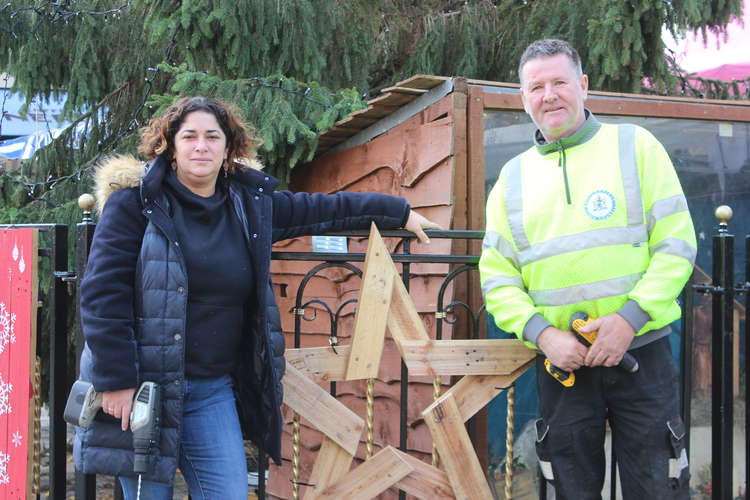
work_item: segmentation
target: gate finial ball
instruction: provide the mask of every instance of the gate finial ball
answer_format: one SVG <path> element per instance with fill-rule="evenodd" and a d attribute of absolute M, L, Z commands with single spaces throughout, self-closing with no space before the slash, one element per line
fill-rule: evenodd
<path fill-rule="evenodd" d="M 95 200 L 94 196 L 88 193 L 84 193 L 78 197 L 78 204 L 81 209 L 85 212 L 91 212 L 95 204 Z"/>
<path fill-rule="evenodd" d="M 722 205 L 717 207 L 714 214 L 717 220 L 719 220 L 720 224 L 726 224 L 732 218 L 733 212 L 731 208 L 727 205 Z"/>

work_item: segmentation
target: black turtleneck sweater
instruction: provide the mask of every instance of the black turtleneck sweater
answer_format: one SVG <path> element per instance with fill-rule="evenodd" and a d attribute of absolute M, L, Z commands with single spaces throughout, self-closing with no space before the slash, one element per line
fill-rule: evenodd
<path fill-rule="evenodd" d="M 188 283 L 188 300 L 186 324 L 186 376 L 195 378 L 216 377 L 230 373 L 235 365 L 244 323 L 244 305 L 251 295 L 253 275 L 250 257 L 239 219 L 235 216 L 223 179 L 219 179 L 214 195 L 206 198 L 195 194 L 179 182 L 174 172 L 170 171 L 166 179 L 166 192 L 170 200 L 172 216 L 187 269 Z"/>

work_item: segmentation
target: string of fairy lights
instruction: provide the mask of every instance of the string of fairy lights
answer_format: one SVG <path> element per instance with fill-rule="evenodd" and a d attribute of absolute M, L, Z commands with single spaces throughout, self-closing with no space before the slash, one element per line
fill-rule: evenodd
<path fill-rule="evenodd" d="M 28 30 L 34 37 L 41 23 L 67 23 L 83 16 L 96 16 L 106 18 L 110 16 L 117 16 L 130 6 L 128 2 L 113 8 L 101 11 L 82 9 L 74 9 L 77 0 L 44 1 L 34 6 L 14 7 L 10 2 L 0 7 L 0 19 L 6 20 L 6 24 L 0 26 L 0 30 L 4 31 L 14 38 L 18 38 L 20 28 L 28 19 L 23 14 L 33 13 L 36 18 L 34 24 Z"/>
<path fill-rule="evenodd" d="M 311 88 L 307 86 L 304 91 L 289 89 L 283 87 L 278 83 L 274 84 L 264 80 L 259 77 L 253 77 L 248 79 L 250 86 L 260 86 L 278 90 L 303 97 L 303 98 L 320 106 L 327 110 L 333 108 L 331 106 L 312 98 L 309 95 Z"/>

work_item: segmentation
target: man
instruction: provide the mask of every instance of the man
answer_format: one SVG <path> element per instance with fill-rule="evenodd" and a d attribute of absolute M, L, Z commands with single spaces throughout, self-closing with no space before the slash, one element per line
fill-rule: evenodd
<path fill-rule="evenodd" d="M 519 66 L 522 104 L 536 126 L 533 147 L 507 162 L 487 200 L 487 229 L 479 268 L 487 308 L 500 328 L 514 333 L 540 352 L 536 364 L 541 416 L 537 423 L 537 450 L 543 475 L 555 488 L 558 499 L 600 498 L 605 472 L 605 421 L 610 421 L 624 499 L 688 498 L 688 466 L 684 446 L 684 426 L 679 415 L 678 380 L 668 341 L 669 325 L 681 316 L 676 299 L 692 271 L 696 250 L 695 234 L 682 189 L 665 149 L 647 130 L 632 125 L 602 125 L 584 106 L 589 84 L 576 50 L 564 41 L 548 39 L 532 43 L 523 54 Z M 569 330 L 570 319 L 577 311 L 597 319 L 585 327 L 586 331 L 598 330 L 598 338 L 588 349 Z M 575 385 L 566 388 L 545 370 L 543 357 L 562 370 L 575 373 Z M 640 367 L 634 374 L 617 367 L 626 351 L 636 358 Z"/>

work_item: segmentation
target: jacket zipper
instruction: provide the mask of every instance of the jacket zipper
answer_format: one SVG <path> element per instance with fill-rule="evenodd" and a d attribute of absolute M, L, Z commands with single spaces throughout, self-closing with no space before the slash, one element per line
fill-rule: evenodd
<path fill-rule="evenodd" d="M 558 163 L 558 167 L 562 167 L 563 176 L 564 180 L 565 191 L 567 204 L 571 206 L 571 198 L 568 179 L 567 174 L 566 159 L 566 155 L 564 146 L 561 140 L 558 142 L 559 148 Z"/>

